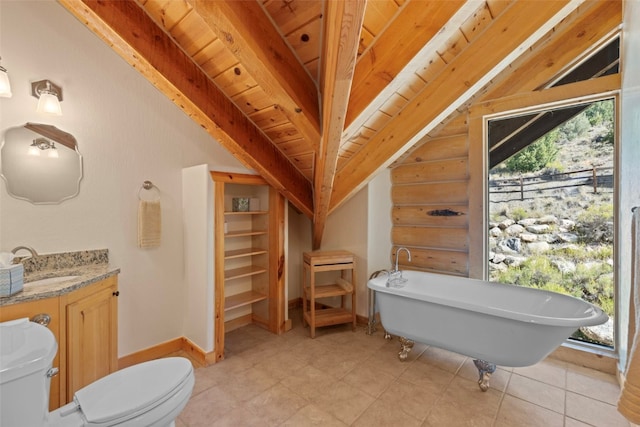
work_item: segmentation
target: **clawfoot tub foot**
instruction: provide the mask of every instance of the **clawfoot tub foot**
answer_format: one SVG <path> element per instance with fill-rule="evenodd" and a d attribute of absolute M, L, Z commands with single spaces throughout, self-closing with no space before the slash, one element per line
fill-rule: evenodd
<path fill-rule="evenodd" d="M 489 388 L 489 383 L 491 375 L 496 369 L 496 365 L 485 361 L 476 359 L 477 360 L 473 360 L 474 364 L 478 370 L 479 374 L 479 378 L 478 383 L 481 391 L 486 392 Z"/>
<path fill-rule="evenodd" d="M 390 334 L 385 330 L 384 337 L 385 340 L 390 341 L 392 340 L 392 335 Z"/>
<path fill-rule="evenodd" d="M 407 339 L 403 337 L 399 337 L 401 348 L 400 352 L 398 353 L 398 357 L 401 361 L 405 361 L 407 358 L 409 353 L 412 349 L 414 345 L 414 341 Z"/>

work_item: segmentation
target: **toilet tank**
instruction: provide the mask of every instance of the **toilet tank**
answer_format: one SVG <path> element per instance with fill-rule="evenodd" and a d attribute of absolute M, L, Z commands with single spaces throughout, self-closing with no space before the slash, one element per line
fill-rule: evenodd
<path fill-rule="evenodd" d="M 4 427 L 23 426 L 42 426 L 46 421 L 48 413 L 50 378 L 49 374 L 57 349 L 57 344 L 53 334 L 47 327 L 31 322 L 26 318 L 0 323 L 0 426 Z"/>

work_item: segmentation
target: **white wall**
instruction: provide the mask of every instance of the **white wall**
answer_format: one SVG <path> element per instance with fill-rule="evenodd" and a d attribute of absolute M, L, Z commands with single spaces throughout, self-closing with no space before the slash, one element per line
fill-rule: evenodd
<path fill-rule="evenodd" d="M 366 315 L 367 311 L 366 304 L 366 283 L 368 252 L 367 242 L 368 222 L 368 192 L 366 186 L 350 199 L 341 205 L 328 216 L 320 250 L 344 250 L 353 253 L 356 257 L 356 276 L 357 281 L 356 288 L 356 313 L 360 315 Z"/>
<path fill-rule="evenodd" d="M 381 172 L 365 187 L 353 197 L 344 203 L 328 217 L 320 250 L 346 250 L 355 253 L 357 264 L 357 314 L 363 316 L 368 316 L 368 294 L 366 286 L 369 275 L 376 270 L 390 267 L 391 233 L 391 188 L 390 171 L 386 169 Z M 288 284 L 288 300 L 301 297 L 302 262 L 302 252 L 312 251 L 312 222 L 304 215 L 297 212 L 290 206 L 288 212 L 289 253 L 287 258 Z"/>
<path fill-rule="evenodd" d="M 629 317 L 629 304 L 632 262 L 631 239 L 631 208 L 640 205 L 640 149 L 640 56 L 636 53 L 640 52 L 640 23 L 637 18 L 640 14 L 640 0 L 624 1 L 624 17 L 621 60 L 622 65 L 621 126 L 619 168 L 620 178 L 619 218 L 618 247 L 619 251 L 618 280 L 620 291 L 618 297 L 618 339 L 621 371 L 625 366 L 627 349 L 630 345 L 627 340 Z"/>
<path fill-rule="evenodd" d="M 286 261 L 287 265 L 287 289 L 288 293 L 287 297 L 288 301 L 301 298 L 302 294 L 301 287 L 303 258 L 302 253 L 312 251 L 312 222 L 308 217 L 296 210 L 288 203 L 287 211 L 288 231 L 287 229 L 288 244 Z"/>
<path fill-rule="evenodd" d="M 209 172 L 211 168 L 206 164 L 186 168 L 182 170 L 183 232 L 183 253 L 186 302 L 183 314 L 183 335 L 208 353 L 213 351 L 215 339 L 214 330 L 214 285 L 215 265 L 213 261 L 214 247 L 214 207 L 213 183 Z"/>
<path fill-rule="evenodd" d="M 321 250 L 346 250 L 355 254 L 357 262 L 357 297 L 356 310 L 358 315 L 366 317 L 368 313 L 368 296 L 367 285 L 368 277 L 373 271 L 384 268 L 389 268 L 391 244 L 391 193 L 390 170 L 385 170 L 380 173 L 365 187 L 349 200 L 341 205 L 328 217 L 322 244 Z"/>
<path fill-rule="evenodd" d="M 368 204 L 369 219 L 368 224 L 368 264 L 367 277 L 378 270 L 391 268 L 391 255 L 392 241 L 391 237 L 392 229 L 392 204 L 391 193 L 392 189 L 391 176 L 391 169 L 386 169 L 381 172 L 369 183 L 368 188 L 369 195 Z"/>
<path fill-rule="evenodd" d="M 181 171 L 185 167 L 206 163 L 219 170 L 247 172 L 245 168 L 179 109 L 61 6 L 53 1 L 0 1 L 0 57 L 11 78 L 13 98 L 0 98 L 0 131 L 29 121 L 54 125 L 75 135 L 84 160 L 84 173 L 79 196 L 58 205 L 35 205 L 9 197 L 4 184 L 0 184 L 0 251 L 7 251 L 18 245 L 30 245 L 42 253 L 108 248 L 113 265 L 121 267 L 119 307 L 119 355 L 122 356 L 182 335 L 182 317 L 186 302 L 184 291 L 183 231 Z M 158 249 L 144 250 L 136 247 L 136 223 L 138 192 L 144 180 L 150 180 L 161 190 L 163 244 Z M 48 78 L 63 87 L 62 118 L 51 118 L 35 113 L 37 99 L 30 96 L 30 81 Z"/>

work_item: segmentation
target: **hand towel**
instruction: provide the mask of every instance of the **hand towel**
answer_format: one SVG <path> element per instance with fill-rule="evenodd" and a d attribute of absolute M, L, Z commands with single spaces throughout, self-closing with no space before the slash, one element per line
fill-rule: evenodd
<path fill-rule="evenodd" d="M 633 258 L 631 287 L 630 310 L 629 314 L 630 320 L 629 324 L 630 334 L 634 339 L 629 344 L 631 347 L 625 373 L 625 380 L 618 403 L 618 411 L 633 423 L 640 424 L 640 208 L 636 208 L 633 215 L 632 226 L 632 252 Z"/>
<path fill-rule="evenodd" d="M 138 246 L 141 248 L 152 248 L 160 246 L 161 240 L 161 206 L 160 201 L 150 201 L 142 200 L 139 202 L 138 215 Z"/>

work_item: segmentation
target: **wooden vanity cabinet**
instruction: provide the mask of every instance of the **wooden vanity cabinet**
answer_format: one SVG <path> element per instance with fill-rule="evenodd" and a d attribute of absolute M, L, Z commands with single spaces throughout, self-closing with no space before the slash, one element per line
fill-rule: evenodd
<path fill-rule="evenodd" d="M 31 319 L 36 315 L 44 313 L 52 317 L 48 327 L 53 332 L 58 344 L 58 350 L 52 366 L 59 368 L 59 373 L 52 378 L 50 389 L 50 407 L 51 411 L 73 400 L 74 393 L 81 388 L 117 370 L 117 276 L 112 276 L 67 294 L 54 297 L 9 305 L 0 307 L 0 321 L 12 320 L 27 317 Z"/>
<path fill-rule="evenodd" d="M 64 307 L 66 318 L 65 344 L 66 350 L 66 389 L 65 393 L 67 402 L 71 401 L 75 392 L 87 385 L 117 370 L 117 299 L 118 293 L 116 275 L 61 297 L 61 307 Z"/>
<path fill-rule="evenodd" d="M 58 343 L 58 350 L 53 362 L 53 367 L 59 367 L 59 373 L 51 379 L 50 391 L 49 410 L 51 411 L 61 406 L 60 389 L 61 378 L 65 377 L 65 366 L 60 363 L 60 334 L 61 320 L 59 308 L 59 297 L 38 300 L 4 306 L 0 307 L 0 322 L 24 318 L 33 319 L 36 315 L 45 314 L 49 316 L 51 320 L 47 326 L 53 333 Z"/>

